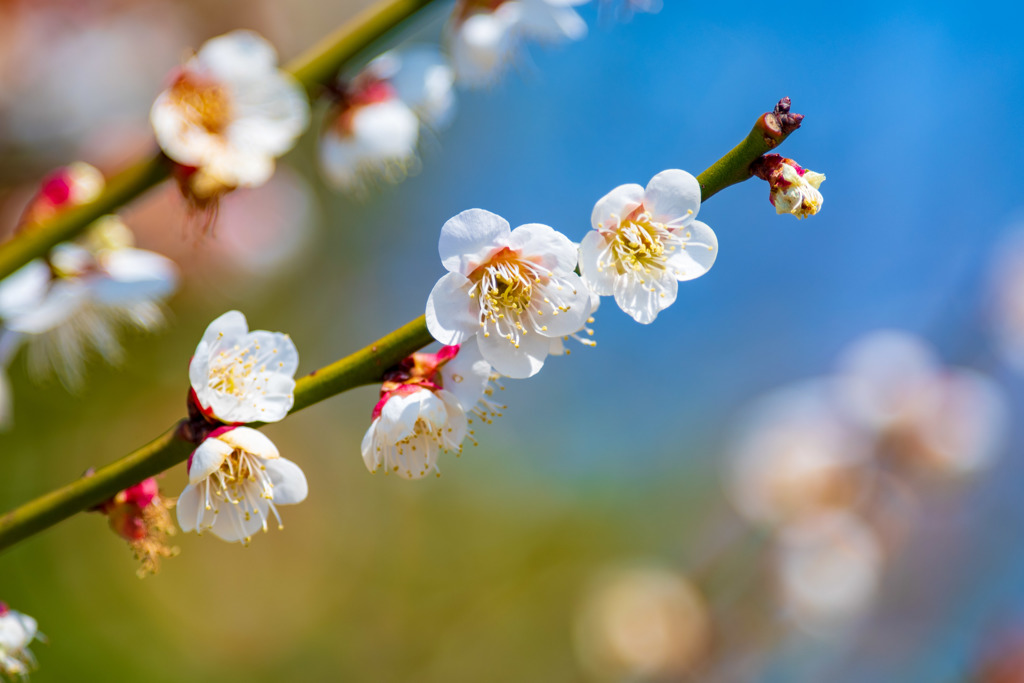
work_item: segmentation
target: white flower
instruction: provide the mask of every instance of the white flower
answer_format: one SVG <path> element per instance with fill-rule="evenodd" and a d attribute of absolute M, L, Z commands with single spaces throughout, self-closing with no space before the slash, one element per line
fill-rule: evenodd
<path fill-rule="evenodd" d="M 516 52 L 524 38 L 547 42 L 582 39 L 587 33 L 587 25 L 572 7 L 583 4 L 589 0 L 504 0 L 485 2 L 466 0 L 457 6 L 446 38 L 459 83 L 471 87 L 488 85 L 494 82 L 515 58 Z"/>
<path fill-rule="evenodd" d="M 80 243 L 63 243 L 52 250 L 48 263 L 41 260 L 32 261 L 0 283 L 0 316 L 7 331 L 23 338 L 27 345 L 29 370 L 38 377 L 53 369 L 69 389 L 81 385 L 84 361 L 89 350 L 93 349 L 110 362 L 119 361 L 121 349 L 117 339 L 119 328 L 124 327 L 151 330 L 163 323 L 160 303 L 176 289 L 178 276 L 176 264 L 159 254 L 131 247 L 132 232 L 116 217 L 108 216 L 95 223 Z"/>
<path fill-rule="evenodd" d="M 509 223 L 499 216 L 481 209 L 471 209 L 458 214 L 443 225 L 439 242 L 439 251 L 443 265 L 450 272 L 438 281 L 429 296 L 426 309 L 427 324 L 432 336 L 443 344 L 459 344 L 476 334 L 482 355 L 500 374 L 515 378 L 531 377 L 540 370 L 550 350 L 552 339 L 577 332 L 582 328 L 589 314 L 590 291 L 573 271 L 576 264 L 576 248 L 570 240 L 546 225 L 529 224 L 510 230 Z"/>
<path fill-rule="evenodd" d="M 651 323 L 660 311 L 676 301 L 678 282 L 694 279 L 708 272 L 717 257 L 717 240 L 713 231 L 705 224 L 695 219 L 700 207 L 701 192 L 698 181 L 686 171 L 665 170 L 653 177 L 645 189 L 635 183 L 619 186 L 596 203 L 592 216 L 592 230 L 582 241 L 580 247 L 580 271 L 585 282 L 599 295 L 613 295 L 620 308 L 640 323 Z"/>
<path fill-rule="evenodd" d="M 374 473 L 383 468 L 385 473 L 394 473 L 405 479 L 420 479 L 430 471 L 437 471 L 437 459 L 441 450 L 458 452 L 467 433 L 467 421 L 464 409 L 452 393 L 442 390 L 435 391 L 415 385 L 405 385 L 384 400 L 365 435 L 361 447 L 363 458 L 368 469 Z"/>
<path fill-rule="evenodd" d="M 178 522 L 183 531 L 209 531 L 228 542 L 242 541 L 248 543 L 254 533 L 261 529 L 266 531 L 272 514 L 281 529 L 281 521 L 276 506 L 301 503 L 308 494 L 308 483 L 301 469 L 294 463 L 281 457 L 273 443 L 259 431 L 246 427 L 224 427 L 213 431 L 192 454 L 189 461 L 189 482 L 181 494 L 176 505 Z"/>
<path fill-rule="evenodd" d="M 205 415 L 226 423 L 273 422 L 283 419 L 293 405 L 294 375 L 298 366 L 298 354 L 295 345 L 286 334 L 263 331 L 249 332 L 245 316 L 237 311 L 229 311 L 212 322 L 206 330 L 190 362 L 189 375 L 195 402 Z"/>
<path fill-rule="evenodd" d="M 363 192 L 370 183 L 378 178 L 390 182 L 400 182 L 417 163 L 416 151 L 421 123 L 435 131 L 448 124 L 454 111 L 453 73 L 437 49 L 422 46 L 386 53 L 375 59 L 344 88 L 337 105 L 328 117 L 328 123 L 320 143 L 320 162 L 326 177 L 334 187 L 358 193 Z"/>
<path fill-rule="evenodd" d="M 150 118 L 159 145 L 172 160 L 184 166 L 199 169 L 190 181 L 192 190 L 201 197 L 214 195 L 229 189 L 262 185 L 271 177 L 276 159 L 291 149 L 309 121 L 309 105 L 302 87 L 291 75 L 278 69 L 276 52 L 268 42 L 252 31 L 238 30 L 210 40 L 181 68 L 170 87 L 158 96 L 152 108 Z"/>
<path fill-rule="evenodd" d="M 794 215 L 799 219 L 818 213 L 823 202 L 823 196 L 818 188 L 826 178 L 825 174 L 818 173 L 785 163 L 782 167 L 781 178 L 782 182 L 773 185 L 770 198 L 776 209 L 777 214 L 790 213 Z"/>
<path fill-rule="evenodd" d="M 28 646 L 34 639 L 41 638 L 34 618 L 11 609 L 4 603 L 0 602 L 0 673 L 10 677 L 18 676 L 21 680 L 27 680 L 27 674 L 36 667 L 36 661 Z"/>
<path fill-rule="evenodd" d="M 420 123 L 412 109 L 395 97 L 380 101 L 361 105 L 339 113 L 321 137 L 319 148 L 320 165 L 326 178 L 334 188 L 360 193 L 365 191 L 369 183 L 379 178 L 394 183 L 404 179 L 415 162 Z"/>
<path fill-rule="evenodd" d="M 817 173 L 803 168 L 792 159 L 782 157 L 778 154 L 768 154 L 756 161 L 751 167 L 754 174 L 768 182 L 770 187 L 770 201 L 775 206 L 777 214 L 789 213 L 794 215 L 799 219 L 816 214 L 820 209 L 823 202 L 823 197 L 818 188 L 826 178 L 824 174 Z"/>
<path fill-rule="evenodd" d="M 374 408 L 373 420 L 364 437 L 361 448 L 365 464 L 371 472 L 395 473 L 406 479 L 419 479 L 431 471 L 439 473 L 437 460 L 441 451 L 460 453 L 462 442 L 468 434 L 468 413 L 474 413 L 486 421 L 499 409 L 489 399 L 491 392 L 492 367 L 481 355 L 476 340 L 472 338 L 459 347 L 447 346 L 436 354 L 413 354 L 407 369 L 398 370 L 395 379 L 385 382 L 381 399 Z"/>

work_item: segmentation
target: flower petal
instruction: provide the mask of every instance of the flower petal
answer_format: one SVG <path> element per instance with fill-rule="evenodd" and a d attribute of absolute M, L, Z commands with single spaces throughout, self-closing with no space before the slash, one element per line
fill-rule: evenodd
<path fill-rule="evenodd" d="M 476 333 L 480 326 L 479 318 L 480 312 L 478 299 L 469 295 L 472 284 L 466 277 L 456 272 L 451 272 L 439 279 L 429 295 L 426 307 L 426 318 L 428 329 L 433 337 L 443 344 L 457 344 L 461 343 Z"/>
<path fill-rule="evenodd" d="M 576 273 L 569 273 L 536 288 L 537 294 L 534 300 L 545 299 L 553 302 L 545 312 L 542 323 L 546 329 L 539 333 L 544 336 L 553 337 L 575 333 L 583 327 L 591 312 L 591 291 Z M 556 303 L 561 306 L 555 308 Z"/>
<path fill-rule="evenodd" d="M 267 73 L 276 71 L 278 60 L 275 48 L 265 39 L 254 31 L 241 29 L 232 31 L 206 41 L 195 56 L 194 62 L 210 73 L 220 78 L 235 81 L 257 81 L 265 77 Z"/>
<path fill-rule="evenodd" d="M 539 258 L 543 264 L 557 274 L 571 273 L 576 267 L 578 256 L 578 247 L 563 234 L 546 225 L 533 223 L 520 226 L 512 231 L 508 240 L 508 245 L 512 250 L 520 252 L 524 259 L 535 261 Z"/>
<path fill-rule="evenodd" d="M 644 194 L 643 202 L 646 210 L 650 213 L 654 221 L 670 227 L 677 227 L 689 223 L 699 212 L 701 197 L 700 185 L 694 176 L 683 170 L 669 169 L 654 176 L 648 184 Z"/>
<path fill-rule="evenodd" d="M 124 248 L 115 250 L 104 257 L 103 268 L 106 276 L 89 278 L 88 283 L 91 296 L 104 304 L 118 305 L 141 301 L 150 301 L 162 299 L 172 294 L 177 285 L 178 270 L 173 261 L 157 253 L 133 248 Z"/>
<path fill-rule="evenodd" d="M 490 364 L 483 358 L 478 345 L 477 337 L 473 336 L 461 345 L 456 356 L 441 368 L 440 373 L 444 390 L 450 393 L 458 400 L 464 411 L 471 411 L 483 397 L 493 371 Z"/>
<path fill-rule="evenodd" d="M 204 480 L 219 469 L 226 458 L 230 456 L 233 450 L 231 446 L 217 437 L 205 439 L 193 452 L 189 469 L 189 480 L 191 484 L 196 484 Z"/>
<path fill-rule="evenodd" d="M 617 278 L 614 297 L 620 308 L 640 324 L 648 324 L 654 321 L 660 311 L 673 303 L 677 297 L 678 283 L 672 274 L 666 271 L 658 275 L 654 274 L 646 280 L 638 280 L 624 276 Z"/>
<path fill-rule="evenodd" d="M 200 500 L 198 488 L 195 484 L 189 483 L 179 496 L 175 505 L 178 524 L 182 531 L 187 532 L 196 530 L 202 519 L 202 506 L 205 504 Z"/>
<path fill-rule="evenodd" d="M 644 188 L 637 184 L 625 184 L 617 187 L 603 197 L 596 203 L 592 213 L 592 228 L 599 230 L 612 230 L 616 228 L 621 220 L 630 214 L 644 202 Z"/>
<path fill-rule="evenodd" d="M 280 457 L 278 449 L 268 437 L 256 429 L 242 426 L 223 433 L 218 438 L 227 444 L 232 448 L 240 450 L 263 459 L 275 459 Z"/>
<path fill-rule="evenodd" d="M 511 230 L 508 222 L 497 214 L 481 209 L 468 209 L 448 220 L 442 227 L 438 248 L 442 263 L 447 270 L 460 273 L 467 276 L 490 256 L 494 252 L 507 245 Z"/>
<path fill-rule="evenodd" d="M 682 243 L 682 247 L 673 251 L 667 258 L 667 265 L 678 281 L 685 281 L 694 279 L 706 273 L 712 266 L 717 258 L 718 250 L 717 238 L 712 229 L 703 222 L 695 220 L 689 226 L 680 229 L 675 233 Z"/>
<path fill-rule="evenodd" d="M 609 240 L 596 230 L 592 230 L 581 240 L 579 251 L 579 266 L 583 281 L 597 294 L 605 296 L 613 294 L 616 277 L 616 271 L 614 267 L 605 267 L 602 262 L 602 254 L 608 249 Z"/>
<path fill-rule="evenodd" d="M 539 372 L 542 367 L 550 349 L 550 338 L 532 332 L 521 335 L 518 348 L 507 339 L 497 334 L 490 334 L 490 336 L 477 335 L 477 339 L 484 357 L 498 373 L 513 378 L 528 378 Z"/>
<path fill-rule="evenodd" d="M 291 461 L 283 458 L 267 461 L 264 465 L 273 485 L 273 504 L 296 504 L 305 500 L 308 494 L 308 484 L 305 476 L 301 468 Z"/>

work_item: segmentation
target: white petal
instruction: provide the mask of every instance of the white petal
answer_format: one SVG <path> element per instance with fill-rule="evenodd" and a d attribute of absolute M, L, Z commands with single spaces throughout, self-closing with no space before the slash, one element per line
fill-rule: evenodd
<path fill-rule="evenodd" d="M 202 506 L 205 504 L 200 500 L 197 486 L 191 483 L 187 485 L 179 496 L 175 505 L 178 524 L 182 531 L 187 532 L 196 530 L 202 519 Z"/>
<path fill-rule="evenodd" d="M 246 83 L 244 88 L 238 87 L 234 93 L 235 118 L 229 126 L 225 136 L 238 148 L 274 157 L 279 156 L 290 150 L 309 123 L 310 109 L 304 89 L 290 74 L 275 70 L 264 75 L 258 80 Z"/>
<path fill-rule="evenodd" d="M 12 274 L 0 281 L 0 318 L 8 321 L 36 308 L 45 297 L 50 286 L 52 276 L 50 269 L 44 261 L 38 259 L 30 262 Z"/>
<path fill-rule="evenodd" d="M 689 226 L 679 229 L 676 234 L 686 247 L 677 249 L 667 256 L 667 265 L 678 281 L 685 281 L 694 279 L 706 273 L 712 266 L 717 258 L 718 250 L 717 238 L 711 228 L 701 221 L 693 221 Z"/>
<path fill-rule="evenodd" d="M 592 213 L 592 228 L 599 230 L 612 230 L 616 228 L 621 220 L 629 215 L 643 203 L 644 195 L 644 188 L 637 184 L 625 184 L 617 187 L 603 197 L 596 203 Z"/>
<path fill-rule="evenodd" d="M 238 542 L 246 540 L 262 529 L 263 523 L 259 514 L 252 514 L 248 520 L 240 519 L 236 516 L 237 510 L 232 510 L 233 504 L 221 501 L 216 504 L 220 512 L 214 516 L 212 524 L 207 527 L 215 535 L 228 542 Z M 260 498 L 252 501 L 266 516 L 268 506 L 267 501 Z"/>
<path fill-rule="evenodd" d="M 9 330 L 29 334 L 40 334 L 53 329 L 65 322 L 88 298 L 88 287 L 82 279 L 78 278 L 57 279 L 50 287 L 45 297 L 38 301 L 34 307 L 25 309 L 5 320 L 5 325 Z"/>
<path fill-rule="evenodd" d="M 493 333 L 488 336 L 477 335 L 477 339 L 484 357 L 498 373 L 513 378 L 528 378 L 539 372 L 542 367 L 550 349 L 550 338 L 532 332 L 521 336 L 518 349 L 505 338 Z"/>
<path fill-rule="evenodd" d="M 353 136 L 359 141 L 362 157 L 372 161 L 385 161 L 389 160 L 402 161 L 414 156 L 418 138 L 420 124 L 414 112 L 404 103 L 396 98 L 379 103 L 360 107 L 353 116 L 352 124 Z"/>
<path fill-rule="evenodd" d="M 400 440 L 414 431 L 416 422 L 420 415 L 421 399 L 430 391 L 423 389 L 412 394 L 392 396 L 385 404 L 381 411 L 379 428 L 386 437 L 392 442 Z"/>
<path fill-rule="evenodd" d="M 103 303 L 113 305 L 129 303 L 142 300 L 151 301 L 162 299 L 170 295 L 177 287 L 178 271 L 174 262 L 161 255 L 140 249 L 126 248 L 113 251 L 104 257 L 103 266 L 106 277 L 89 278 L 90 296 Z"/>
<path fill-rule="evenodd" d="M 354 137 L 342 137 L 332 130 L 328 129 L 321 138 L 318 146 L 320 167 L 323 174 L 330 185 L 336 189 L 351 189 L 360 185 L 359 171 L 362 157 L 359 145 Z"/>
<path fill-rule="evenodd" d="M 490 365 L 483 357 L 480 351 L 476 335 L 462 344 L 456 356 L 442 367 L 440 372 L 443 388 L 456 397 L 464 411 L 471 411 L 483 397 L 493 371 Z"/>
<path fill-rule="evenodd" d="M 438 245 L 439 253 L 443 266 L 451 272 L 457 272 L 467 276 L 490 257 L 495 252 L 506 246 L 511 232 L 509 223 L 501 216 L 482 209 L 469 209 L 451 218 L 443 225 Z"/>
<path fill-rule="evenodd" d="M 204 480 L 219 469 L 224 461 L 233 451 L 233 447 L 216 437 L 204 440 L 193 452 L 191 464 L 189 470 L 189 480 L 191 484 L 196 484 Z"/>
<path fill-rule="evenodd" d="M 646 280 L 638 280 L 624 276 L 617 278 L 614 296 L 618 306 L 640 324 L 648 324 L 654 321 L 660 311 L 673 303 L 677 297 L 678 283 L 669 271 L 660 274 L 654 273 Z"/>
<path fill-rule="evenodd" d="M 443 444 L 447 450 L 457 450 L 467 433 L 468 429 L 468 423 L 466 415 L 460 402 L 457 397 L 447 391 L 442 390 L 437 392 L 437 396 L 443 403 L 446 413 L 442 434 Z"/>
<path fill-rule="evenodd" d="M 382 455 L 376 450 L 374 441 L 377 433 L 377 429 L 380 422 L 380 417 L 374 419 L 365 434 L 361 443 L 361 451 L 364 462 L 368 470 L 372 473 L 377 471 L 382 465 Z"/>
<path fill-rule="evenodd" d="M 518 227 L 511 232 L 508 242 L 510 248 L 521 253 L 523 257 L 532 260 L 538 257 L 542 260 L 543 264 L 557 274 L 562 274 L 571 272 L 577 267 L 578 249 L 576 245 L 563 234 L 546 225 L 540 224 L 527 224 Z"/>
<path fill-rule="evenodd" d="M 308 496 L 308 486 L 306 478 L 301 468 L 294 463 L 284 458 L 270 460 L 264 464 L 273 484 L 273 503 L 278 504 L 296 504 L 302 502 Z"/>
<path fill-rule="evenodd" d="M 476 297 L 470 297 L 471 282 L 463 275 L 453 272 L 440 278 L 429 295 L 426 307 L 426 318 L 428 329 L 433 337 L 443 344 L 460 344 L 479 330 L 479 303 Z"/>
<path fill-rule="evenodd" d="M 700 206 L 701 192 L 699 184 L 695 177 L 683 170 L 670 169 L 657 174 L 649 182 L 645 191 L 643 201 L 645 208 L 656 222 L 675 227 L 684 225 L 697 216 Z"/>
<path fill-rule="evenodd" d="M 247 427 L 238 427 L 220 435 L 218 438 L 231 447 L 263 459 L 275 459 L 280 457 L 278 450 L 271 440 L 258 430 Z"/>
<path fill-rule="evenodd" d="M 614 293 L 614 287 L 616 279 L 616 270 L 614 266 L 604 267 L 601 262 L 601 255 L 608 247 L 608 240 L 598 230 L 592 230 L 581 241 L 579 251 L 579 266 L 583 281 L 597 294 L 606 296 Z"/>
<path fill-rule="evenodd" d="M 207 71 L 220 78 L 238 81 L 256 81 L 264 77 L 267 73 L 276 71 L 278 59 L 276 51 L 273 46 L 260 35 L 250 30 L 236 30 L 206 41 L 196 55 L 194 60 Z"/>
<path fill-rule="evenodd" d="M 567 335 L 579 331 L 584 325 L 591 312 L 591 291 L 575 273 L 569 273 L 538 287 L 534 302 L 539 307 L 538 299 L 547 299 L 553 303 L 558 302 L 567 310 L 555 309 L 553 305 L 547 307 L 539 323 L 548 329 L 539 333 L 544 336 L 551 337 Z"/>
<path fill-rule="evenodd" d="M 450 39 L 450 53 L 459 83 L 471 87 L 483 86 L 493 82 L 512 58 L 516 43 L 513 31 L 519 12 L 517 3 L 506 3 L 493 12 L 480 12 L 471 16 L 455 29 Z"/>
<path fill-rule="evenodd" d="M 587 30 L 586 22 L 572 9 L 566 6 L 559 6 L 546 0 L 520 0 L 522 8 L 518 29 L 530 37 L 542 41 L 556 42 L 564 39 L 579 40 L 586 36 Z"/>
<path fill-rule="evenodd" d="M 383 54 L 368 65 L 376 74 L 386 60 L 387 68 L 380 76 L 390 82 L 398 97 L 417 113 L 425 125 L 437 130 L 449 122 L 454 111 L 454 72 L 435 46 L 419 45 Z"/>

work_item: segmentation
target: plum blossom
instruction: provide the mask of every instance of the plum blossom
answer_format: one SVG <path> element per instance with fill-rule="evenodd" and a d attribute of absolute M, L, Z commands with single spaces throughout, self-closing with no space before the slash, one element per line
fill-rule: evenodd
<path fill-rule="evenodd" d="M 707 273 L 717 257 L 717 238 L 709 226 L 695 219 L 700 207 L 701 190 L 696 178 L 684 171 L 673 169 L 661 172 L 652 178 L 645 189 L 637 184 L 620 185 L 596 203 L 592 216 L 592 231 L 585 236 L 580 245 L 580 272 L 587 285 L 600 295 L 613 295 L 619 307 L 638 322 L 646 324 L 652 322 L 660 312 L 675 301 L 679 282 L 693 279 Z"/>
<path fill-rule="evenodd" d="M 640 565 L 605 571 L 593 581 L 577 614 L 574 637 L 577 654 L 582 664 L 600 680 L 676 680 L 697 668 L 712 650 L 712 624 L 705 599 L 689 579 L 665 567 Z"/>
<path fill-rule="evenodd" d="M 177 518 L 182 530 L 202 532 L 208 530 L 225 541 L 248 543 L 254 533 L 261 529 L 266 532 L 271 515 L 278 521 L 278 528 L 282 528 L 277 506 L 301 503 L 306 497 L 309 489 L 304 474 L 295 463 L 281 457 L 275 445 L 262 433 L 252 428 L 225 426 L 213 430 L 191 455 L 188 462 L 189 482 L 177 500 Z"/>
<path fill-rule="evenodd" d="M 111 529 L 128 543 L 140 564 L 137 574 L 140 578 L 158 572 L 160 559 L 175 556 L 179 549 L 168 545 L 167 538 L 176 532 L 171 519 L 170 511 L 175 501 L 162 496 L 155 478 L 150 477 L 122 491 L 93 509 L 107 516 Z"/>
<path fill-rule="evenodd" d="M 279 69 L 276 51 L 267 41 L 252 31 L 237 30 L 207 41 L 173 76 L 170 86 L 158 96 L 151 109 L 150 120 L 158 143 L 166 155 L 179 165 L 178 176 L 186 195 L 201 207 L 236 187 L 254 187 L 264 184 L 272 176 L 276 158 L 290 150 L 309 123 L 309 104 L 302 87 L 291 75 Z"/>
<path fill-rule="evenodd" d="M 586 35 L 587 25 L 573 8 L 589 0 L 462 0 L 457 5 L 447 32 L 448 48 L 459 83 L 471 87 L 487 86 L 495 82 L 514 58 L 524 38 L 545 42 L 559 42 L 563 40 L 579 40 Z"/>
<path fill-rule="evenodd" d="M 36 619 L 12 609 L 6 603 L 0 602 L 0 674 L 12 678 L 16 676 L 21 680 L 27 680 L 27 674 L 37 666 L 35 658 L 28 648 L 32 641 L 38 639 L 42 640 L 41 634 L 39 634 Z"/>
<path fill-rule="evenodd" d="M 875 436 L 880 455 L 889 461 L 925 473 L 956 476 L 978 471 L 993 462 L 1005 440 L 1010 414 L 1007 398 L 997 384 L 986 376 L 971 369 L 943 366 L 933 349 L 923 340 L 911 334 L 895 330 L 877 330 L 855 341 L 842 354 L 839 365 L 838 399 L 850 421 Z"/>
<path fill-rule="evenodd" d="M 427 326 L 434 338 L 443 344 L 460 344 L 476 334 L 482 356 L 500 374 L 515 378 L 526 378 L 538 373 L 551 349 L 552 339 L 575 333 L 582 329 L 590 313 L 590 291 L 574 270 L 577 260 L 576 247 L 568 238 L 546 225 L 528 224 L 511 230 L 508 222 L 496 214 L 480 209 L 469 209 L 448 220 L 442 228 L 438 247 L 442 263 L 449 272 L 438 281 L 429 295 L 426 308 Z"/>
<path fill-rule="evenodd" d="M 770 201 L 776 209 L 777 214 L 789 213 L 794 215 L 799 219 L 819 213 L 824 198 L 818 188 L 827 176 L 803 168 L 792 159 L 784 158 L 777 154 L 770 154 L 764 156 L 751 167 L 754 173 L 770 184 Z"/>
<path fill-rule="evenodd" d="M 190 400 L 207 418 L 231 424 L 259 421 L 274 422 L 284 418 L 293 405 L 294 375 L 298 366 L 298 354 L 295 346 L 287 334 L 262 331 L 250 332 L 244 314 L 230 310 L 209 324 L 190 362 L 189 375 L 192 389 Z"/>
<path fill-rule="evenodd" d="M 836 381 L 820 379 L 808 381 L 777 390 L 755 401 L 730 432 L 734 435 L 730 450 L 728 491 L 736 509 L 751 521 L 768 526 L 775 526 L 853 507 L 866 498 L 872 481 L 869 437 L 850 424 L 836 404 Z"/>
<path fill-rule="evenodd" d="M 90 350 L 94 350 L 110 363 L 120 360 L 121 347 L 117 339 L 119 329 L 126 327 L 149 331 L 163 323 L 162 302 L 177 288 L 178 269 L 172 261 L 156 253 L 134 248 L 132 231 L 116 216 L 106 216 L 92 225 L 81 240 L 71 243 L 63 243 L 54 248 L 47 260 L 34 260 L 0 282 L 0 318 L 3 322 L 3 336 L 11 336 L 27 344 L 29 371 L 38 378 L 53 370 L 68 388 L 78 388 L 82 382 L 84 362 Z"/>
<path fill-rule="evenodd" d="M 336 104 L 326 119 L 326 126 L 320 142 L 320 161 L 325 177 L 337 188 L 357 193 L 365 191 L 367 185 L 378 178 L 390 182 L 400 182 L 417 163 L 416 150 L 419 142 L 421 125 L 436 131 L 448 124 L 454 112 L 453 71 L 436 49 L 423 46 L 385 53 L 369 63 L 362 72 L 338 90 Z"/>
<path fill-rule="evenodd" d="M 441 451 L 461 453 L 461 444 L 469 433 L 467 413 L 474 413 L 487 421 L 500 408 L 490 401 L 492 370 L 481 354 L 474 338 L 459 346 L 445 346 L 437 354 L 415 353 L 386 375 L 379 401 L 373 411 L 373 419 L 363 439 L 361 449 L 365 464 L 372 473 L 383 470 L 387 474 L 393 473 L 404 479 L 419 479 L 432 471 L 440 475 L 437 461 Z"/>

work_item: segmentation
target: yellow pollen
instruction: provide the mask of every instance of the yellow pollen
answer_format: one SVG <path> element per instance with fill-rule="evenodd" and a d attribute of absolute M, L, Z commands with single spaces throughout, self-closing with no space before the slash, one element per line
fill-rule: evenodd
<path fill-rule="evenodd" d="M 215 135 L 223 133 L 233 118 L 233 104 L 229 93 L 223 85 L 199 75 L 186 71 L 175 81 L 170 90 L 170 96 L 186 120 L 193 125 L 200 127 Z"/>

